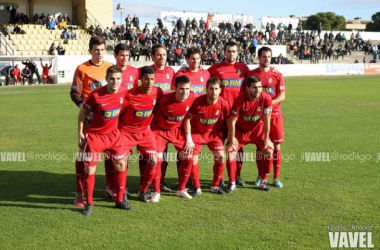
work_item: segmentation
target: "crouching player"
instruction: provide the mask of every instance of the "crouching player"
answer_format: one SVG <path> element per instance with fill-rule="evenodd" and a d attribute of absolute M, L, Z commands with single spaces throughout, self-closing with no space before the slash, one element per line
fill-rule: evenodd
<path fill-rule="evenodd" d="M 207 145 L 214 155 L 213 178 L 211 189 L 212 192 L 219 194 L 224 194 L 223 189 L 219 187 L 219 182 L 223 176 L 224 166 L 224 159 L 225 159 L 223 138 L 221 128 L 223 124 L 229 116 L 230 107 L 227 101 L 223 98 L 219 96 L 221 92 L 221 81 L 216 77 L 211 77 L 206 84 L 206 88 L 207 94 L 197 97 L 185 119 L 184 123 L 184 127 L 186 135 L 192 134 L 191 135 L 194 144 L 192 173 L 193 179 L 194 191 L 191 195 L 195 198 L 201 194 L 200 182 L 199 178 L 200 172 L 198 161 L 202 149 L 202 145 Z"/>
<path fill-rule="evenodd" d="M 86 186 L 86 199 L 87 203 L 82 213 L 84 215 L 90 215 L 93 208 L 93 194 L 95 182 L 95 175 L 96 165 L 100 157 L 101 152 L 108 151 L 115 167 L 115 187 L 116 185 L 115 207 L 123 209 L 130 210 L 131 208 L 127 202 L 123 200 L 125 189 L 126 176 L 125 167 L 125 154 L 122 142 L 118 128 L 118 121 L 121 108 L 124 100 L 125 92 L 119 90 L 121 84 L 122 74 L 121 69 L 116 66 L 112 66 L 107 69 L 106 76 L 107 85 L 95 90 L 91 92 L 84 104 L 81 108 L 78 117 L 78 139 L 80 144 L 84 145 L 85 165 L 85 175 L 84 182 Z M 86 128 L 86 134 L 84 134 L 84 122 L 89 112 L 93 112 L 93 118 L 89 123 L 89 128 Z"/>
<path fill-rule="evenodd" d="M 178 178 L 179 183 L 177 191 L 177 196 L 190 199 L 192 198 L 185 189 L 185 187 L 190 175 L 192 166 L 192 159 L 191 154 L 194 146 L 192 142 L 191 135 L 185 137 L 182 125 L 183 121 L 195 99 L 195 94 L 190 91 L 190 79 L 186 76 L 179 76 L 175 78 L 175 92 L 164 95 L 160 98 L 154 119 L 152 129 L 155 135 L 157 146 L 157 161 L 156 174 L 153 180 L 153 183 L 156 200 L 157 202 L 160 192 L 161 165 L 162 163 L 163 153 L 168 143 L 173 144 L 180 156 L 181 162 L 179 169 Z M 146 194 L 147 189 L 140 190 L 139 197 L 143 202 L 148 202 Z"/>
<path fill-rule="evenodd" d="M 247 88 L 245 92 L 240 93 L 233 105 L 230 116 L 227 123 L 228 127 L 228 134 L 227 151 L 228 153 L 227 168 L 230 181 L 227 192 L 233 192 L 236 188 L 235 180 L 236 166 L 236 151 L 246 144 L 256 144 L 258 151 L 259 173 L 261 180 L 259 188 L 266 191 L 270 191 L 267 181 L 273 159 L 272 157 L 274 145 L 269 139 L 270 127 L 270 120 L 272 108 L 272 100 L 270 96 L 262 91 L 261 80 L 255 76 L 250 76 L 247 80 L 245 88 Z"/>

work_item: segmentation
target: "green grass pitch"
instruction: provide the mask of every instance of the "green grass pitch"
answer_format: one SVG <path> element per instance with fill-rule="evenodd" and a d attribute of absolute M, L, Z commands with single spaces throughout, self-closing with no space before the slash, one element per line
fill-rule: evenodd
<path fill-rule="evenodd" d="M 137 162 L 131 162 L 129 169 L 128 186 L 133 195 L 130 201 L 133 211 L 121 211 L 113 208 L 114 204 L 104 198 L 104 173 L 103 162 L 98 165 L 94 197 L 95 201 L 93 214 L 88 217 L 80 215 L 81 209 L 73 205 L 75 182 L 73 155 L 76 151 L 77 130 L 76 123 L 78 108 L 70 101 L 69 85 L 51 86 L 0 87 L 0 152 L 25 152 L 25 161 L 0 161 L 0 249 L 199 249 L 330 249 L 328 225 L 357 226 L 372 226 L 373 237 L 372 241 L 376 249 L 380 248 L 379 225 L 380 211 L 379 207 L 380 153 L 379 143 L 380 105 L 380 76 L 344 76 L 340 77 L 300 77 L 286 78 L 286 99 L 283 105 L 286 141 L 282 148 L 284 157 L 281 175 L 285 188 L 262 192 L 253 187 L 252 183 L 256 176 L 255 162 L 251 159 L 243 164 L 242 177 L 248 184 L 231 194 L 219 196 L 209 192 L 212 173 L 212 162 L 205 160 L 200 162 L 203 194 L 199 198 L 188 200 L 177 198 L 174 193 L 163 194 L 158 204 L 148 204 L 138 201 L 136 193 L 139 181 Z M 177 183 L 175 162 L 170 162 L 166 181 L 174 189 Z M 251 146 L 244 148 L 247 153 L 255 149 Z"/>

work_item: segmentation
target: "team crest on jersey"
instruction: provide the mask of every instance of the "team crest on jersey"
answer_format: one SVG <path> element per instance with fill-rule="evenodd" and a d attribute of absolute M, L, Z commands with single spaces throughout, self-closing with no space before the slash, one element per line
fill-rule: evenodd
<path fill-rule="evenodd" d="M 133 76 L 130 76 L 130 81 L 133 82 Z"/>
<path fill-rule="evenodd" d="M 156 99 L 154 99 L 153 102 L 153 107 L 156 103 Z"/>
<path fill-rule="evenodd" d="M 269 78 L 268 82 L 271 83 L 272 83 L 273 79 L 272 81 L 272 78 Z"/>
<path fill-rule="evenodd" d="M 123 102 L 123 98 L 120 98 L 120 104 L 124 103 Z"/>
<path fill-rule="evenodd" d="M 166 74 L 167 79 L 171 79 L 170 78 L 169 74 Z"/>
<path fill-rule="evenodd" d="M 200 78 L 201 83 L 202 82 L 204 82 L 204 80 L 202 76 Z"/>
<path fill-rule="evenodd" d="M 190 110 L 189 109 L 188 105 L 186 108 L 186 111 Z"/>
<path fill-rule="evenodd" d="M 215 114 L 216 115 L 220 115 L 218 114 L 220 113 L 218 109 Z"/>
<path fill-rule="evenodd" d="M 240 77 L 241 73 L 241 72 L 239 68 L 237 71 L 237 73 Z"/>
<path fill-rule="evenodd" d="M 261 107 L 260 105 L 257 109 L 257 111 L 261 111 Z"/>

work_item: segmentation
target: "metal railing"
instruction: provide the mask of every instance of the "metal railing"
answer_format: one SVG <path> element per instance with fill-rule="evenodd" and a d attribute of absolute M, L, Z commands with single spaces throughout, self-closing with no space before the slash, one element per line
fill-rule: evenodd
<path fill-rule="evenodd" d="M 0 33 L 0 43 L 1 47 L 4 47 L 5 49 L 6 56 L 7 55 L 11 55 L 13 56 L 14 54 L 14 50 L 10 44 L 8 43 L 6 38 L 5 37 L 1 31 Z"/>
<path fill-rule="evenodd" d="M 85 29 L 88 30 L 88 28 L 92 25 L 96 30 L 96 28 L 99 24 L 99 27 L 103 30 L 101 31 L 105 31 L 105 29 L 97 19 L 87 10 L 86 11 L 86 25 Z M 103 39 L 105 40 L 106 50 L 112 55 L 114 54 L 113 50 L 117 43 L 117 41 L 115 40 Z"/>

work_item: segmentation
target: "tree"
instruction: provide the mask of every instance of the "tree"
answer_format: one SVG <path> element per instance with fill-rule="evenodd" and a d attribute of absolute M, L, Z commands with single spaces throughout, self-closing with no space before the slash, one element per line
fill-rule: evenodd
<path fill-rule="evenodd" d="M 375 13 L 377 14 L 372 15 L 372 22 L 371 22 L 366 25 L 366 29 L 364 30 L 369 31 L 380 31 L 380 12 Z"/>
<path fill-rule="evenodd" d="M 305 25 L 304 29 L 309 30 L 316 30 L 320 22 L 321 24 L 322 22 L 322 29 L 325 30 L 345 30 L 346 24 L 345 18 L 342 16 L 336 15 L 335 13 L 331 12 L 319 12 L 319 13 L 309 16 L 305 24 Z"/>

